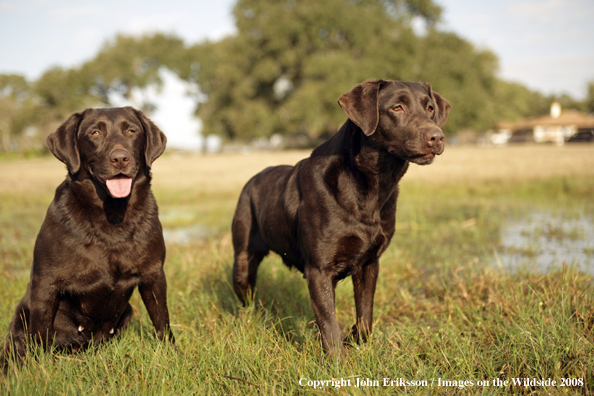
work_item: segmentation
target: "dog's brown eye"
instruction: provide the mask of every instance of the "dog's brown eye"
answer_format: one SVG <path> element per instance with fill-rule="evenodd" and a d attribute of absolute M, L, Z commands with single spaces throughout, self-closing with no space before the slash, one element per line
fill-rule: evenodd
<path fill-rule="evenodd" d="M 403 111 L 403 107 L 401 105 L 397 105 L 393 107 L 393 110 L 397 112 L 402 111 Z"/>
<path fill-rule="evenodd" d="M 428 112 L 432 113 L 434 111 L 434 107 L 432 106 L 428 106 Z"/>
<path fill-rule="evenodd" d="M 91 134 L 91 135 L 96 136 L 101 135 L 101 132 L 97 130 L 94 130 Z"/>
<path fill-rule="evenodd" d="M 135 130 L 131 128 L 126 131 L 131 134 L 136 132 L 135 131 Z"/>

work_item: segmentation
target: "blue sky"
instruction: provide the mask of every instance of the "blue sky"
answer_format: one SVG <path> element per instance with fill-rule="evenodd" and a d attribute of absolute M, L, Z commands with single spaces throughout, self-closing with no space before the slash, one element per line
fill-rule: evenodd
<path fill-rule="evenodd" d="M 175 33 L 191 44 L 208 38 L 214 40 L 235 31 L 231 11 L 235 0 L 170 0 L 166 1 L 144 0 L 0 0 L 0 73 L 17 73 L 35 79 L 51 66 L 76 66 L 93 57 L 104 43 L 118 33 L 137 34 L 158 31 Z M 594 0 L 434 0 L 444 8 L 443 20 L 439 27 L 444 30 L 454 31 L 479 47 L 491 50 L 500 58 L 499 76 L 507 80 L 515 81 L 546 94 L 566 92 L 579 99 L 585 96 L 587 82 L 594 80 Z M 172 91 L 181 92 L 183 88 L 178 87 Z"/>

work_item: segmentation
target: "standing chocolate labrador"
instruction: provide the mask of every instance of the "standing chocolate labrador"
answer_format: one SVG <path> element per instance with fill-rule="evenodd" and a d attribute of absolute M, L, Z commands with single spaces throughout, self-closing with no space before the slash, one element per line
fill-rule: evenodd
<path fill-rule="evenodd" d="M 68 174 L 64 182 L 58 187 L 36 240 L 29 284 L 12 320 L 2 358 L 14 353 L 20 357 L 25 353 L 27 340 L 31 338 L 47 346 L 51 345 L 76 351 L 87 346 L 92 340 L 96 342 L 106 340 L 118 334 L 129 322 L 133 310 L 128 302 L 137 285 L 160 340 L 167 337 L 173 342 L 166 300 L 166 280 L 163 270 L 165 247 L 155 199 L 150 189 L 150 167 L 153 161 L 164 152 L 167 137 L 141 112 L 129 107 L 107 109 L 90 109 L 71 115 L 47 140 L 48 147 L 56 157 L 67 165 Z"/>
<path fill-rule="evenodd" d="M 279 254 L 287 266 L 297 268 L 306 278 L 324 349 L 332 355 L 344 354 L 343 336 L 335 315 L 335 287 L 338 281 L 350 275 L 353 279 L 357 319 L 352 329 L 352 337 L 366 339 L 372 328 L 373 302 L 379 266 L 378 260 L 389 244 L 394 233 L 398 184 L 411 162 L 422 165 L 429 164 L 444 150 L 444 135 L 441 129 L 450 113 L 450 103 L 432 90 L 430 84 L 379 80 L 368 80 L 341 96 L 338 101 L 349 119 L 333 137 L 315 149 L 310 157 L 292 166 L 270 167 L 253 177 L 245 186 L 240 196 L 232 227 L 235 255 L 233 278 L 235 292 L 243 302 L 253 293 L 259 264 L 270 250 Z"/>

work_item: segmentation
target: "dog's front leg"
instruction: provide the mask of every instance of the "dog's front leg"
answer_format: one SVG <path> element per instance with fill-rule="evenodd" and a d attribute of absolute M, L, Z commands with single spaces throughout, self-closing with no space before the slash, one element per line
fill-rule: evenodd
<path fill-rule="evenodd" d="M 332 358 L 343 357 L 345 352 L 342 342 L 341 332 L 337 321 L 335 309 L 335 283 L 331 277 L 323 271 L 311 266 L 305 266 L 305 272 L 310 296 L 316 319 L 321 335 L 323 347 Z"/>
<path fill-rule="evenodd" d="M 365 342 L 371 333 L 372 329 L 374 296 L 375 292 L 379 269 L 379 263 L 377 258 L 363 267 L 360 271 L 352 275 L 357 318 L 356 323 L 352 328 L 351 335 L 355 340 Z"/>
<path fill-rule="evenodd" d="M 39 276 L 32 275 L 27 292 L 30 296 L 29 301 L 29 326 L 26 330 L 33 340 L 42 344 L 47 350 L 52 344 L 55 336 L 53 328 L 53 324 L 59 304 L 59 292 L 58 288 L 54 282 L 49 282 L 45 280 L 41 281 Z"/>
<path fill-rule="evenodd" d="M 147 282 L 142 282 L 139 286 L 139 291 L 152 322 L 157 332 L 157 336 L 161 341 L 167 337 L 172 343 L 176 342 L 170 327 L 169 316 L 167 305 L 167 287 L 165 275 L 162 268 Z"/>

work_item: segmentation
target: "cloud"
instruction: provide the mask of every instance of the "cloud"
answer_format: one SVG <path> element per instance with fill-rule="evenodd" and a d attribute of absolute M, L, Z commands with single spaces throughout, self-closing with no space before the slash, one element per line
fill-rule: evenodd
<path fill-rule="evenodd" d="M 0 0 L 0 13 L 5 14 L 14 12 L 19 9 L 19 5 L 17 1 L 4 0 Z"/>
<path fill-rule="evenodd" d="M 591 66 L 594 62 L 594 53 L 572 53 L 560 56 L 556 54 L 530 55 L 505 62 L 502 68 L 501 74 L 503 78 L 515 81 L 519 81 L 533 89 L 556 94 L 569 93 L 578 99 L 586 96 L 586 81 L 594 81 L 594 70 Z M 576 79 L 576 75 L 582 77 Z"/>
<path fill-rule="evenodd" d="M 594 2 L 579 0 L 550 0 L 536 2 L 514 3 L 509 6 L 510 16 L 516 22 L 530 27 L 530 31 L 523 37 L 526 44 L 544 46 L 549 46 L 553 43 L 567 45 L 584 40 L 585 36 L 590 37 L 594 36 L 594 30 L 591 19 L 594 14 Z"/>
<path fill-rule="evenodd" d="M 90 45 L 94 45 L 100 43 L 104 40 L 103 31 L 98 27 L 91 26 L 79 29 L 73 39 L 73 45 L 77 48 L 85 48 Z"/>
<path fill-rule="evenodd" d="M 221 17 L 220 13 L 211 15 L 207 13 L 196 10 L 189 9 L 182 11 L 146 13 L 140 15 L 118 15 L 119 20 L 126 20 L 125 26 L 120 31 L 129 34 L 138 34 L 151 33 L 156 31 L 173 32 L 190 40 L 194 37 L 202 39 L 206 37 L 215 40 L 234 32 L 234 26 L 226 19 Z"/>
<path fill-rule="evenodd" d="M 75 6 L 69 5 L 50 9 L 48 12 L 48 16 L 51 18 L 56 18 L 57 22 L 61 23 L 67 23 L 85 17 L 91 16 L 95 18 L 104 14 L 104 9 L 98 6 L 94 5 L 85 5 Z"/>
<path fill-rule="evenodd" d="M 568 92 L 577 97 L 583 97 L 586 83 L 594 78 L 594 33 L 594 24 L 590 22 L 594 11 L 594 2 L 590 0 L 503 0 L 496 2 L 477 2 L 473 0 L 438 0 L 444 8 L 445 28 L 456 32 L 481 48 L 491 49 L 500 59 L 501 78 L 518 81 L 544 93 Z"/>
<path fill-rule="evenodd" d="M 171 31 L 175 29 L 176 25 L 182 23 L 189 17 L 187 13 L 179 12 L 171 12 L 169 13 L 161 13 L 137 15 L 130 16 L 126 15 L 125 17 L 128 21 L 122 30 L 126 33 L 135 34 L 139 34 L 157 31 Z"/>
<path fill-rule="evenodd" d="M 549 26 L 553 24 L 567 25 L 571 24 L 591 21 L 592 13 L 594 10 L 594 3 L 588 0 L 550 0 L 544 1 L 540 0 L 536 1 L 512 2 L 509 9 L 512 16 L 526 21 Z"/>
<path fill-rule="evenodd" d="M 28 12 L 46 7 L 50 0 L 0 0 L 0 17 L 4 17 L 9 14 Z"/>

